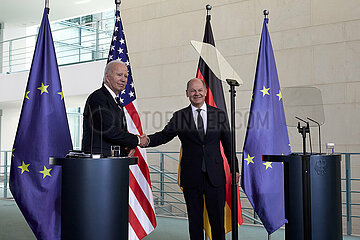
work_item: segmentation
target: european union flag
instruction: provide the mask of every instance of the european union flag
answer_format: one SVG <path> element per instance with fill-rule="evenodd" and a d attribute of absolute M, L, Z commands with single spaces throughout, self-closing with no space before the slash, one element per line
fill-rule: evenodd
<path fill-rule="evenodd" d="M 251 106 L 246 136 L 243 151 L 241 185 L 253 207 L 263 223 L 268 233 L 271 234 L 286 223 L 284 205 L 284 188 L 283 167 L 282 163 L 262 162 L 262 155 L 285 155 L 290 154 L 290 148 L 280 88 L 275 61 L 269 34 L 267 27 L 268 20 L 266 17 L 264 20 L 260 45 Z"/>
<path fill-rule="evenodd" d="M 49 156 L 64 157 L 69 150 L 72 149 L 72 145 L 66 113 L 56 57 L 48 17 L 49 9 L 45 8 L 41 25 L 39 31 L 32 64 L 24 97 L 21 114 L 13 148 L 10 177 L 10 188 L 18 206 L 37 239 L 60 239 L 60 218 L 61 168 L 49 165 Z"/>

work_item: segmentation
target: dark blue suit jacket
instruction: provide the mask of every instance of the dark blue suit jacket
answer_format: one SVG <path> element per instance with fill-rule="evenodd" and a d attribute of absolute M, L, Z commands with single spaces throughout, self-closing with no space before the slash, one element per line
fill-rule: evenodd
<path fill-rule="evenodd" d="M 127 132 L 127 129 L 122 120 L 123 112 L 115 102 L 108 90 L 103 85 L 101 88 L 93 92 L 87 99 L 83 115 L 83 128 L 82 151 L 90 153 L 92 149 L 92 153 L 97 154 L 103 153 L 106 156 L 110 156 L 111 145 L 117 145 L 121 146 L 121 155 L 126 156 L 128 151 L 125 150 L 125 146 L 131 149 L 136 147 L 138 143 L 138 139 L 136 135 L 131 134 Z"/>
<path fill-rule="evenodd" d="M 202 142 L 196 127 L 191 107 L 189 104 L 189 106 L 174 113 L 171 119 L 162 131 L 149 135 L 150 141 L 149 147 L 154 147 L 168 142 L 176 136 L 178 136 L 182 144 L 182 150 L 180 180 L 180 185 L 183 187 L 195 187 L 200 185 L 202 178 L 201 167 L 203 157 L 205 160 L 207 172 L 212 185 L 217 186 L 224 185 L 226 182 L 225 173 L 220 148 L 220 141 L 222 144 L 230 167 L 231 139 L 229 124 L 225 112 L 217 108 L 207 105 L 207 125 L 206 136 Z M 236 170 L 238 173 L 238 164 L 236 158 Z"/>

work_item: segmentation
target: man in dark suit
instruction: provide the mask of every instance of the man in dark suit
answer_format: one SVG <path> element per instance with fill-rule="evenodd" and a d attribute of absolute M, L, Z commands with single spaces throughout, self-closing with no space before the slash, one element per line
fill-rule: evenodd
<path fill-rule="evenodd" d="M 121 156 L 132 155 L 137 145 L 141 143 L 141 139 L 137 136 L 127 132 L 127 127 L 124 110 L 118 95 L 125 87 L 127 83 L 128 71 L 125 63 L 115 60 L 108 63 L 105 68 L 104 79 L 102 87 L 91 94 L 86 101 L 83 117 L 83 129 L 82 150 L 87 153 L 100 154 L 107 156 L 111 156 L 111 146 L 121 146 Z"/>
<path fill-rule="evenodd" d="M 220 142 L 222 143 L 228 161 L 230 161 L 231 147 L 231 138 L 228 121 L 225 112 L 221 110 L 208 105 L 204 102 L 207 92 L 206 84 L 200 79 L 194 78 L 189 81 L 187 85 L 186 96 L 190 99 L 191 105 L 174 113 L 171 119 L 162 131 L 156 133 L 148 136 L 148 147 L 154 147 L 168 142 L 176 136 L 178 136 L 182 144 L 182 149 L 180 179 L 180 184 L 183 189 L 184 196 L 186 203 L 188 214 L 190 239 L 195 240 L 204 239 L 203 228 L 203 195 L 205 196 L 205 200 L 212 232 L 212 239 L 217 240 L 225 240 L 224 219 L 224 212 L 226 193 L 225 187 L 226 181 L 225 173 L 220 148 Z M 237 182 L 239 178 L 237 161 L 236 163 Z"/>

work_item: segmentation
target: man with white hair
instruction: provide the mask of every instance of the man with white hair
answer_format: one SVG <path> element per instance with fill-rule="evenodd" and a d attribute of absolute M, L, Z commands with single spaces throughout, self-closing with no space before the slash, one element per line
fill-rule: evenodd
<path fill-rule="evenodd" d="M 134 134 L 128 133 L 124 110 L 119 98 L 119 93 L 126 87 L 128 74 L 127 66 L 122 61 L 115 60 L 108 63 L 105 68 L 104 75 L 103 84 L 101 88 L 93 92 L 87 99 L 83 116 L 83 129 L 82 150 L 85 152 L 95 154 L 102 154 L 105 156 L 111 156 L 111 146 L 121 146 L 121 156 L 132 155 L 136 146 L 137 146 L 147 139 L 141 139 Z"/>

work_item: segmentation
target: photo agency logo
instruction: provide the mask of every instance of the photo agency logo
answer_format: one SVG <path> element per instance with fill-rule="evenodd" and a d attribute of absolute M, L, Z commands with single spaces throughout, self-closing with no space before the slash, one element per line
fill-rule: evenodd
<path fill-rule="evenodd" d="M 269 123 L 270 115 L 270 111 L 262 112 L 257 111 L 253 113 L 255 115 L 251 118 L 251 122 L 249 124 L 249 119 L 250 111 L 246 110 L 236 110 L 235 113 L 235 130 L 250 129 L 269 129 L 270 121 Z M 172 111 L 143 111 L 139 113 L 142 125 L 144 131 L 161 131 L 169 122 L 173 116 L 174 112 Z M 226 127 L 228 121 L 230 124 L 230 115 L 226 115 L 222 112 L 218 111 L 209 113 L 207 117 L 207 130 L 217 130 Z M 190 128 L 195 126 L 195 121 L 193 115 L 189 114 L 180 118 L 174 123 L 178 129 Z"/>

